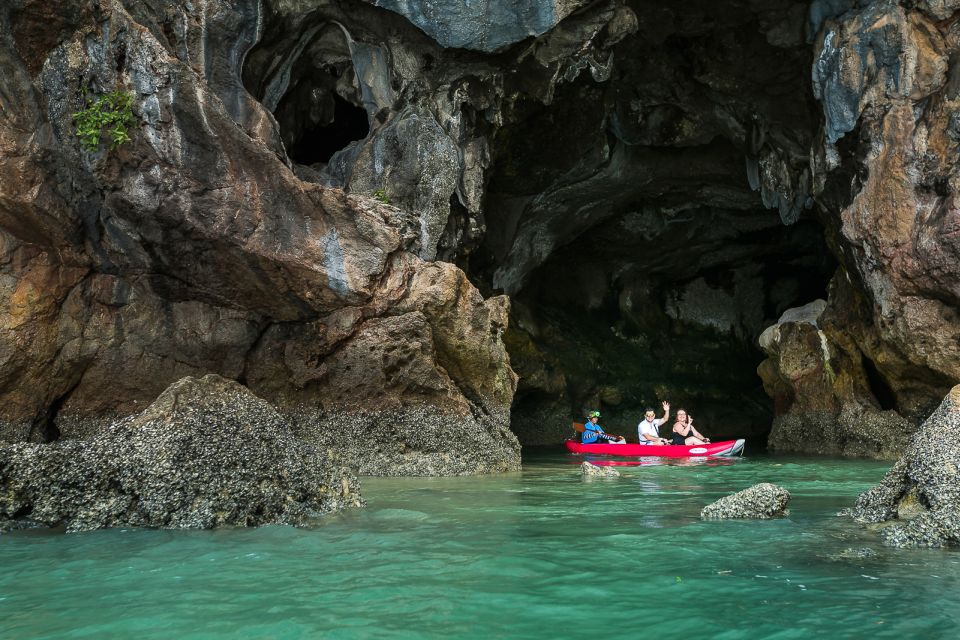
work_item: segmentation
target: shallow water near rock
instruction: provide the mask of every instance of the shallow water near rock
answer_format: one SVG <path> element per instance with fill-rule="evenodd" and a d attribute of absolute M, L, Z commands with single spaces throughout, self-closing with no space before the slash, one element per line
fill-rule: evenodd
<path fill-rule="evenodd" d="M 955 607 L 960 588 L 960 553 L 935 550 L 895 550 L 880 546 L 877 537 L 835 514 L 880 479 L 890 464 L 868 461 L 752 456 L 738 460 L 619 465 L 620 478 L 586 480 L 580 474 L 581 458 L 555 453 L 527 452 L 521 473 L 475 478 L 364 478 L 362 490 L 370 506 L 330 517 L 311 530 L 285 527 L 207 531 L 114 530 L 68 535 L 29 531 L 0 535 L 0 638 L 134 637 L 275 638 L 467 637 L 474 638 L 591 638 L 603 634 L 732 638 L 804 638 L 819 634 L 841 637 L 954 637 L 960 614 Z M 700 521 L 700 508 L 720 497 L 763 481 L 784 485 L 792 494 L 789 518 L 772 521 Z"/>

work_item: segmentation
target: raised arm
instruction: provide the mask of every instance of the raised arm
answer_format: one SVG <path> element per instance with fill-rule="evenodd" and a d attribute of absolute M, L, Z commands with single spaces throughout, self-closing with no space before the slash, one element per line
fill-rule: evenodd
<path fill-rule="evenodd" d="M 667 424 L 670 414 L 670 403 L 666 401 L 662 402 L 662 406 L 664 410 L 664 414 L 661 420 L 661 424 Z"/>

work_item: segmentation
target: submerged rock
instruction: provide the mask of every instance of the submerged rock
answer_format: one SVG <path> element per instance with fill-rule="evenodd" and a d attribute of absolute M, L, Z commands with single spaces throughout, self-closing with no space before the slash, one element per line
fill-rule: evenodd
<path fill-rule="evenodd" d="M 314 516 L 363 504 L 356 477 L 327 453 L 297 439 L 284 419 L 272 406 L 240 385 L 212 374 L 199 379 L 188 377 L 173 384 L 139 415 L 116 423 L 87 441 L 66 441 L 49 444 L 16 444 L 0 448 L 0 519 L 37 521 L 49 526 L 65 525 L 68 532 L 110 527 L 211 528 L 221 526 L 253 526 L 277 523 L 301 525 Z"/>
<path fill-rule="evenodd" d="M 583 476 L 588 478 L 595 477 L 620 477 L 620 472 L 610 467 L 598 466 L 586 461 L 581 464 L 581 472 Z"/>
<path fill-rule="evenodd" d="M 876 551 L 869 547 L 863 547 L 857 548 L 853 547 L 849 547 L 840 552 L 831 556 L 832 559 L 839 560 L 857 560 L 877 557 Z"/>
<path fill-rule="evenodd" d="M 702 519 L 770 519 L 782 517 L 787 514 L 786 508 L 791 497 L 787 490 L 779 486 L 769 483 L 761 483 L 741 491 L 722 498 L 704 507 L 700 514 Z"/>
<path fill-rule="evenodd" d="M 960 386 L 955 386 L 939 407 L 922 425 L 905 453 L 887 473 L 881 483 L 860 495 L 854 507 L 847 514 L 862 523 L 885 523 L 880 533 L 885 544 L 897 547 L 960 547 Z"/>

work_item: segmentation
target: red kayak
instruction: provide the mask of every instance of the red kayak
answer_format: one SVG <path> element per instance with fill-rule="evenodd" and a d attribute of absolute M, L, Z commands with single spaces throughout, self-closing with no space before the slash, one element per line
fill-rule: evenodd
<path fill-rule="evenodd" d="M 701 445 L 645 445 L 629 443 L 625 444 L 584 444 L 574 440 L 564 441 L 568 452 L 582 454 L 592 454 L 633 457 L 640 456 L 644 457 L 649 456 L 678 458 L 691 457 L 731 457 L 742 455 L 745 443 L 745 439 L 714 442 Z"/>

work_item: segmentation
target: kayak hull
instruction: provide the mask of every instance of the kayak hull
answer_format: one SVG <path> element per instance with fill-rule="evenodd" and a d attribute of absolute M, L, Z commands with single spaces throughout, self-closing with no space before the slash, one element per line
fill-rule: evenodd
<path fill-rule="evenodd" d="M 564 445 L 570 453 L 600 455 L 609 455 L 621 457 L 646 457 L 651 456 L 677 458 L 694 457 L 733 457 L 741 455 L 745 444 L 745 439 L 713 442 L 702 445 L 672 445 L 610 444 L 585 444 L 572 440 L 567 440 Z"/>

